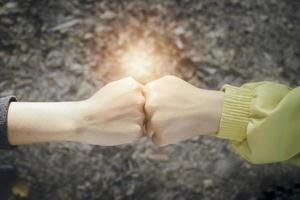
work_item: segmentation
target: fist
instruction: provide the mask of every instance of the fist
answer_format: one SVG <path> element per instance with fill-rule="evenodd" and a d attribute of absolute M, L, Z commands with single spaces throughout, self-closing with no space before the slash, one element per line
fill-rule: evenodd
<path fill-rule="evenodd" d="M 147 84 L 144 89 L 144 93 L 146 98 L 145 109 L 147 120 L 147 131 L 155 144 L 161 146 L 176 143 L 199 135 L 203 135 L 215 132 L 218 130 L 219 123 L 221 116 L 223 104 L 223 93 L 216 91 L 201 90 L 180 79 L 173 76 L 167 76 Z"/>
<path fill-rule="evenodd" d="M 143 136 L 144 122 L 144 109 L 145 99 L 142 92 L 143 86 L 131 78 L 126 78 L 121 80 L 109 83 L 88 100 L 84 101 L 78 106 L 80 109 L 80 118 L 78 121 L 79 127 L 76 136 L 74 137 L 76 141 L 87 143 L 107 146 L 125 144 L 134 142 Z"/>

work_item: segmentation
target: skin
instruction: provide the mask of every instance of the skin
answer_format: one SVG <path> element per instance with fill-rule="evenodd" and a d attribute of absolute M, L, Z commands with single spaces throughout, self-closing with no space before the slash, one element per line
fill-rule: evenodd
<path fill-rule="evenodd" d="M 223 92 L 199 89 L 184 81 L 174 76 L 167 76 L 149 83 L 144 87 L 144 92 L 146 99 L 145 109 L 147 121 L 147 130 L 149 135 L 152 139 L 153 143 L 160 146 L 177 143 L 184 140 L 197 136 L 210 134 L 218 131 L 223 107 L 224 96 Z"/>
<path fill-rule="evenodd" d="M 126 144 L 134 142 L 143 136 L 144 118 L 144 109 L 145 99 L 143 95 L 143 86 L 131 78 L 127 78 L 110 83 L 104 87 L 88 100 L 73 102 L 43 103 L 30 103 L 14 102 L 10 104 L 8 115 L 8 138 L 11 145 L 16 145 L 42 142 L 61 141 L 72 141 L 98 145 L 108 146 Z"/>
<path fill-rule="evenodd" d="M 110 83 L 104 87 L 88 100 L 73 102 L 43 103 L 33 103 L 11 102 L 8 113 L 8 137 L 10 144 L 15 145 L 43 142 L 60 141 L 72 141 L 105 146 L 111 146 L 132 143 L 142 137 L 145 123 L 148 134 L 156 145 L 162 146 L 179 142 L 197 136 L 210 134 L 218 131 L 223 105 L 224 96 L 222 92 L 199 89 L 180 79 L 173 76 L 168 76 L 149 83 L 145 86 L 141 85 L 132 78 L 127 78 Z"/>

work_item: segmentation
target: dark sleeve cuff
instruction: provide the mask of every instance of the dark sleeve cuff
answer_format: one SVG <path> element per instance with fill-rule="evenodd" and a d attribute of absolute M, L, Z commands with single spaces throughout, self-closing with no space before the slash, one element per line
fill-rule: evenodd
<path fill-rule="evenodd" d="M 12 102 L 17 101 L 16 97 L 12 96 L 7 97 L 1 98 L 0 99 L 0 149 L 10 149 L 16 147 L 11 145 L 10 145 L 8 140 L 7 125 L 7 119 L 9 106 L 10 102 Z"/>

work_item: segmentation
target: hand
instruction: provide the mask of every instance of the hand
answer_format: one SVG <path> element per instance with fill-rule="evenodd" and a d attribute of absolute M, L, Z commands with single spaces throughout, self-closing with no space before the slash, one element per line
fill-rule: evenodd
<path fill-rule="evenodd" d="M 107 146 L 125 144 L 134 142 L 143 136 L 144 124 L 144 109 L 145 99 L 142 92 L 142 86 L 138 82 L 131 78 L 127 78 L 110 83 L 104 87 L 91 98 L 81 103 L 78 122 L 79 126 L 76 136 L 72 136 L 72 140 L 76 140 L 85 143 L 102 145 Z"/>
<path fill-rule="evenodd" d="M 149 83 L 145 87 L 144 92 L 146 99 L 145 109 L 147 121 L 147 130 L 149 135 L 151 136 L 154 143 L 161 146 L 171 144 L 197 136 L 216 132 L 218 129 L 221 116 L 223 104 L 223 92 L 211 91 L 199 89 L 180 79 L 173 76 L 167 76 Z"/>
<path fill-rule="evenodd" d="M 145 99 L 142 93 L 142 86 L 137 82 L 131 78 L 124 79 L 110 83 L 104 87 L 92 97 L 86 101 L 68 102 L 48 102 L 44 103 L 30 102 L 12 102 L 9 108 L 8 119 L 8 137 L 10 144 L 15 145 L 35 143 L 40 142 L 63 141 L 74 141 L 107 146 L 131 143 L 143 136 L 144 118 L 144 107 Z"/>

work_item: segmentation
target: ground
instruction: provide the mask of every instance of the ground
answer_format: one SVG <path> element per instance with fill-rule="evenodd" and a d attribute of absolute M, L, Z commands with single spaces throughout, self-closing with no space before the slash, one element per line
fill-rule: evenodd
<path fill-rule="evenodd" d="M 136 0 L 71 0 L 0 0 L 0 96 L 14 94 L 22 101 L 56 101 L 79 100 L 87 98 L 108 82 L 122 77 L 122 73 L 117 73 L 118 65 L 115 55 L 126 51 L 126 46 L 139 39 L 157 41 L 161 43 L 157 48 L 166 56 L 168 66 L 156 76 L 172 73 L 201 88 L 218 89 L 226 83 L 238 86 L 246 82 L 268 80 L 286 84 L 292 87 L 300 84 L 300 2 L 293 0 L 149 0 L 142 1 Z M 292 188 L 300 181 L 300 169 L 286 164 L 252 165 L 233 152 L 228 141 L 210 137 L 202 137 L 163 148 L 157 148 L 146 138 L 135 144 L 117 147 L 104 147 L 64 142 L 21 146 L 11 151 L 1 151 L 0 164 L 12 164 L 18 167 L 20 177 L 30 190 L 28 198 L 33 200 L 46 199 L 159 199 L 163 200 L 184 199 L 256 199 L 273 191 Z"/>

